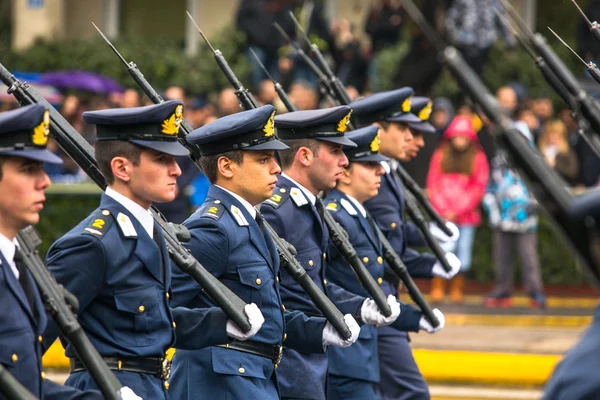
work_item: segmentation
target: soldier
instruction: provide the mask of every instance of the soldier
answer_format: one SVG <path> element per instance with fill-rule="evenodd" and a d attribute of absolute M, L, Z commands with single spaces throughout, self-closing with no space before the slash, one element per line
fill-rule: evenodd
<path fill-rule="evenodd" d="M 93 344 L 120 381 L 133 389 L 145 399 L 168 399 L 170 364 L 164 357 L 168 347 L 195 348 L 226 342 L 228 334 L 232 334 L 231 324 L 221 309 L 190 310 L 183 308 L 171 309 L 171 269 L 164 237 L 160 226 L 149 212 L 152 202 L 169 202 L 175 197 L 176 177 L 182 173 L 174 158 L 189 153 L 176 140 L 182 117 L 182 102 L 168 101 L 157 105 L 125 109 L 113 109 L 83 113 L 84 120 L 97 127 L 96 159 L 108 185 L 98 208 L 49 248 L 47 262 L 58 281 L 79 299 L 79 320 Z M 71 345 L 67 345 L 66 354 L 70 358 L 71 374 L 65 383 L 81 389 L 95 388 L 96 384 L 78 359 Z M 50 345 L 56 336 L 56 330 L 49 329 L 45 334 L 45 344 Z"/>
<path fill-rule="evenodd" d="M 38 223 L 45 200 L 45 190 L 50 186 L 50 179 L 43 169 L 42 163 L 61 164 L 63 160 L 46 149 L 49 130 L 49 111 L 41 105 L 32 105 L 0 114 L 0 303 L 4 311 L 0 315 L 0 363 L 23 385 L 38 399 L 102 399 L 100 392 L 91 391 L 84 393 L 75 389 L 62 386 L 45 379 L 41 363 L 42 348 L 40 339 L 47 323 L 47 317 L 37 286 L 31 275 L 20 261 L 20 252 L 16 242 L 16 237 L 19 231 L 27 226 Z M 134 399 L 138 396 L 122 393 L 130 399 Z"/>
<path fill-rule="evenodd" d="M 389 160 L 379 153 L 379 126 L 372 125 L 349 133 L 347 137 L 357 144 L 357 148 L 346 148 L 344 151 L 350 163 L 346 168 L 336 187 L 328 196 L 326 202 L 327 208 L 348 233 L 350 241 L 375 279 L 381 283 L 385 274 L 382 243 L 373 227 L 374 222 L 362 205 L 367 200 L 377 195 L 382 176 L 385 172 L 379 161 Z M 374 386 L 380 380 L 377 341 L 377 329 L 373 326 L 363 326 L 357 342 L 348 349 L 330 349 L 329 354 L 329 376 L 328 399 L 378 399 Z M 329 282 L 334 283 L 358 295 L 367 296 L 366 291 L 359 283 L 341 255 L 334 246 L 330 245 L 330 258 L 326 275 Z M 418 331 L 421 325 L 426 330 L 430 325 L 419 310 L 403 304 L 400 318 L 393 322 L 390 326 L 403 331 Z M 443 325 L 443 315 L 435 309 L 437 316 Z"/>
<path fill-rule="evenodd" d="M 305 353 L 323 354 L 327 345 L 348 346 L 356 340 L 360 328 L 349 314 L 344 317 L 353 334 L 349 340 L 343 340 L 324 318 L 309 317 L 298 311 L 285 310 L 279 290 L 279 257 L 272 238 L 265 229 L 263 218 L 254 207 L 270 197 L 277 183 L 277 174 L 281 171 L 274 158 L 275 151 L 288 148 L 276 138 L 274 125 L 275 107 L 268 105 L 225 117 L 192 132 L 187 138 L 189 142 L 198 145 L 201 155 L 200 166 L 211 183 L 206 201 L 185 223 L 192 236 L 189 246 L 190 252 L 227 286 L 244 300 L 258 305 L 265 317 L 265 323 L 251 341 L 231 340 L 221 345 L 197 351 L 177 351 L 173 360 L 173 394 L 176 399 L 196 399 L 201 392 L 204 398 L 259 399 L 278 399 L 279 395 L 275 373 L 282 356 L 282 342 L 286 345 L 284 354 L 293 349 Z M 175 273 L 174 294 L 179 304 L 189 307 L 206 307 L 213 303 L 204 295 L 200 286 L 186 277 Z"/>
<path fill-rule="evenodd" d="M 265 202 L 262 208 L 265 217 L 280 236 L 292 244 L 297 249 L 297 257 L 315 283 L 321 288 L 343 313 L 349 313 L 365 324 L 391 324 L 400 313 L 399 305 L 393 295 L 387 299 L 393 314 L 387 318 L 382 315 L 374 302 L 362 296 L 358 296 L 326 281 L 325 266 L 329 241 L 329 232 L 315 208 L 316 195 L 321 191 L 333 189 L 348 161 L 342 150 L 342 146 L 357 146 L 344 136 L 350 118 L 351 110 L 347 105 L 327 109 L 291 112 L 275 118 L 275 123 L 280 137 L 291 149 L 280 153 L 281 163 L 284 171 L 281 175 L 271 198 Z M 282 398 L 322 399 L 326 397 L 326 382 L 328 363 L 327 354 L 314 354 L 286 349 L 278 374 Z M 310 315 L 321 315 L 319 311 L 290 275 L 282 271 L 282 299 L 285 305 L 291 309 L 302 311 Z"/>
<path fill-rule="evenodd" d="M 400 187 L 391 174 L 390 163 L 382 162 L 386 173 L 382 177 L 381 185 L 378 195 L 364 203 L 366 209 L 384 233 L 394 249 L 402 258 L 412 276 L 428 278 L 439 276 L 449 280 L 461 268 L 458 259 L 451 253 L 445 254 L 453 270 L 447 274 L 434 256 L 427 253 L 420 253 L 407 247 L 406 224 L 404 218 L 404 196 Z M 381 154 L 394 160 L 403 159 L 412 136 L 409 124 L 421 123 L 420 119 L 410 112 L 413 90 L 407 87 L 391 91 L 379 93 L 351 103 L 354 110 L 353 121 L 360 126 L 376 123 L 381 129 L 381 141 L 380 150 Z M 379 327 L 378 332 L 378 339 L 381 381 L 377 388 L 383 399 L 429 399 L 428 388 L 417 366 L 408 343 L 408 334 L 389 327 Z M 385 274 L 382 287 L 386 293 L 397 294 L 398 281 L 392 274 Z M 426 332 L 433 333 L 442 328 L 442 324 L 436 328 L 426 327 Z"/>

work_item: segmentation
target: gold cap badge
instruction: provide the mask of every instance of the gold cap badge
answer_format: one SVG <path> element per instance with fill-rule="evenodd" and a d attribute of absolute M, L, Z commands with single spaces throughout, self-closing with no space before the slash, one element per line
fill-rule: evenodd
<path fill-rule="evenodd" d="M 380 138 L 379 131 L 378 131 L 372 142 L 370 144 L 370 148 L 372 152 L 377 152 L 379 151 L 380 143 Z"/>
<path fill-rule="evenodd" d="M 170 117 L 169 119 L 163 121 L 162 128 L 162 133 L 169 135 L 178 135 L 180 126 L 183 119 L 183 105 L 178 105 L 175 109 L 174 113 Z"/>
<path fill-rule="evenodd" d="M 429 118 L 432 112 L 432 102 L 428 102 L 426 106 L 418 113 L 418 118 L 422 121 L 427 121 Z"/>
<path fill-rule="evenodd" d="M 32 137 L 32 141 L 34 145 L 41 146 L 45 146 L 48 140 L 50 121 L 50 117 L 49 112 L 50 111 L 46 110 L 43 115 L 43 119 L 41 123 L 34 128 Z"/>
<path fill-rule="evenodd" d="M 347 129 L 348 126 L 350 122 L 350 117 L 352 113 L 353 110 L 349 110 L 351 111 L 343 118 L 339 122 L 337 127 L 337 131 L 341 133 L 344 133 Z"/>
<path fill-rule="evenodd" d="M 269 137 L 274 135 L 275 132 L 274 119 L 276 111 L 273 111 L 267 122 L 263 128 L 263 130 L 265 133 L 264 137 Z"/>
<path fill-rule="evenodd" d="M 408 97 L 408 98 L 404 100 L 401 107 L 403 112 L 406 113 L 410 112 L 411 108 L 411 101 L 412 97 Z"/>

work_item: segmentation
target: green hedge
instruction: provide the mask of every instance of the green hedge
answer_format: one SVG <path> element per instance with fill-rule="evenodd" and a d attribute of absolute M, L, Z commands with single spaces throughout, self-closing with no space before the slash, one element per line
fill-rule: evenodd
<path fill-rule="evenodd" d="M 38 228 L 44 241 L 39 253 L 45 255 L 51 243 L 57 239 L 77 224 L 99 205 L 100 191 L 95 186 L 91 185 L 54 185 L 47 195 L 48 199 Z M 564 241 L 555 233 L 555 229 L 546 217 L 540 217 L 539 241 L 539 250 L 544 282 L 554 284 L 577 285 L 589 282 L 577 263 L 573 252 L 568 249 Z M 477 231 L 474 245 L 473 264 L 469 276 L 482 283 L 492 282 L 494 277 L 492 260 L 491 233 L 485 222 Z M 520 279 L 520 273 L 517 273 L 517 279 Z"/>

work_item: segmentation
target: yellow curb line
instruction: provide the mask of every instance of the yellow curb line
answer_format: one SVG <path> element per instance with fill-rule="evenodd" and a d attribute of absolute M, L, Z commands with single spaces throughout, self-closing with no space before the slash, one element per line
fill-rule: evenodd
<path fill-rule="evenodd" d="M 593 320 L 593 316 L 568 316 L 546 315 L 498 315 L 476 314 L 445 314 L 446 326 L 474 326 L 472 325 L 495 326 L 528 327 L 577 328 L 587 327 Z"/>
<path fill-rule="evenodd" d="M 413 353 L 419 367 L 426 380 L 430 382 L 443 382 L 489 384 L 540 386 L 544 384 L 563 355 L 553 355 L 506 353 L 476 352 L 415 349 Z"/>
<path fill-rule="evenodd" d="M 547 307 L 550 309 L 555 308 L 562 309 L 566 308 L 583 309 L 594 309 L 599 305 L 598 298 L 576 298 L 572 297 L 568 298 L 562 297 L 547 297 Z M 482 306 L 484 298 L 484 296 L 472 295 L 466 295 L 463 300 L 463 305 L 476 306 Z M 525 296 L 514 296 L 512 299 L 512 307 L 519 307 L 528 308 L 530 304 L 530 299 Z M 406 293 L 402 292 L 401 296 L 401 300 L 406 302 L 413 303 Z M 426 301 L 431 302 L 430 295 L 425 295 Z M 444 303 L 441 304 L 443 307 Z"/>

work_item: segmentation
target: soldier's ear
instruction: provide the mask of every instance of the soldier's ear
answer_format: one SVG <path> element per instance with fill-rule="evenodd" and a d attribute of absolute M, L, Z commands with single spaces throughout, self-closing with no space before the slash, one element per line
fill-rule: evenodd
<path fill-rule="evenodd" d="M 296 154 L 295 159 L 302 165 L 306 167 L 309 167 L 312 163 L 313 157 L 314 159 L 314 154 L 312 150 L 307 147 L 302 146 L 298 150 Z"/>
<path fill-rule="evenodd" d="M 218 174 L 223 176 L 224 178 L 231 179 L 234 174 L 232 166 L 233 167 L 234 162 L 228 158 L 223 156 L 218 158 L 217 163 L 217 168 Z"/>
<path fill-rule="evenodd" d="M 114 178 L 122 181 L 127 182 L 130 180 L 131 166 L 132 168 L 131 162 L 127 158 L 120 156 L 116 156 L 111 161 L 111 168 Z"/>
<path fill-rule="evenodd" d="M 341 177 L 339 178 L 339 182 L 345 185 L 351 186 L 350 185 L 352 184 L 351 173 L 351 168 L 352 164 L 349 164 L 347 167 L 343 168 Z"/>

